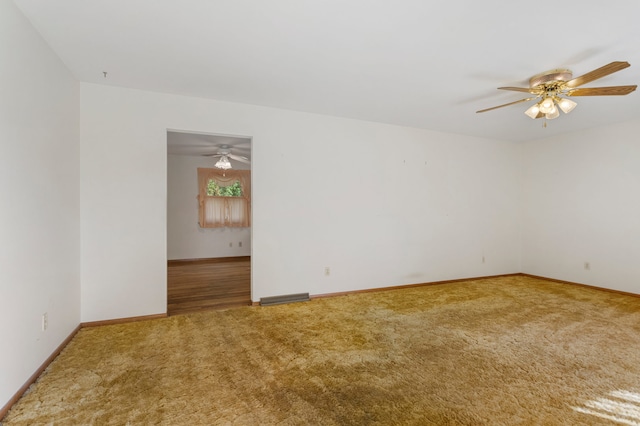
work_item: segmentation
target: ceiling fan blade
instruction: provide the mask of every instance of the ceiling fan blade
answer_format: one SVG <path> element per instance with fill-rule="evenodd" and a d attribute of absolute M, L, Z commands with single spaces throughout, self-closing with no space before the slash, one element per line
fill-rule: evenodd
<path fill-rule="evenodd" d="M 611 63 L 573 79 L 567 82 L 564 86 L 571 88 L 580 86 L 595 80 L 606 76 L 626 68 L 631 65 L 627 62 L 619 61 L 611 62 Z"/>
<path fill-rule="evenodd" d="M 535 94 L 539 93 L 539 90 L 531 89 L 531 88 L 511 87 L 500 87 L 497 89 L 501 90 L 505 90 L 522 92 Z"/>
<path fill-rule="evenodd" d="M 508 106 L 536 99 L 536 97 L 531 97 L 509 103 L 489 108 L 477 111 L 475 112 L 477 113 L 481 113 L 489 111 Z"/>
<path fill-rule="evenodd" d="M 249 159 L 246 157 L 233 154 L 228 154 L 227 156 L 232 159 L 246 164 L 250 164 L 251 163 Z"/>
<path fill-rule="evenodd" d="M 629 85 L 627 86 L 612 86 L 608 87 L 586 88 L 581 88 L 570 90 L 566 93 L 570 96 L 607 96 L 626 95 L 636 90 L 637 86 L 635 85 Z"/>
<path fill-rule="evenodd" d="M 219 154 L 202 154 L 202 156 L 209 157 L 220 157 L 223 155 Z"/>

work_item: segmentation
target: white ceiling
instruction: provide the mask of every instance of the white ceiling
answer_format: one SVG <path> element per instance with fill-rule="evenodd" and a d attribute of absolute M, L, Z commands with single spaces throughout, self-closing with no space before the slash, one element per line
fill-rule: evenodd
<path fill-rule="evenodd" d="M 425 0 L 135 0 L 13 0 L 80 81 L 298 110 L 505 140 L 524 141 L 636 118 L 640 116 L 640 92 L 621 97 L 579 97 L 577 108 L 570 114 L 549 122 L 545 130 L 541 120 L 532 120 L 523 114 L 529 103 L 478 114 L 477 110 L 521 99 L 522 93 L 495 90 L 502 85 L 527 85 L 530 76 L 549 69 L 564 67 L 574 70 L 574 77 L 616 60 L 629 61 L 633 66 L 584 87 L 637 84 L 640 80 L 640 4 L 638 0 L 540 2 L 492 0 L 429 1 Z"/>

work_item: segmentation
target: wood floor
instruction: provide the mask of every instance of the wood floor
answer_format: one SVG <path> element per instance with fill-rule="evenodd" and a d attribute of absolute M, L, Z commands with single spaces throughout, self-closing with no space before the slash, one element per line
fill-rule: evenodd
<path fill-rule="evenodd" d="M 250 284 L 250 257 L 227 258 L 171 261 L 168 262 L 168 315 L 173 315 L 210 309 L 247 305 L 251 305 Z"/>

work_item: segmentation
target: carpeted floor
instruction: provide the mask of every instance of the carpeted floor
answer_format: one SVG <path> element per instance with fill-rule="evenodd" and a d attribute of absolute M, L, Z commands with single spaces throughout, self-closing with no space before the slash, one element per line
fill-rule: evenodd
<path fill-rule="evenodd" d="M 45 424 L 182 425 L 529 425 L 640 424 L 640 299 L 581 287 L 515 276 L 321 299 L 308 302 L 268 307 L 251 307 L 197 313 L 158 320 L 82 329 L 4 420 L 4 426 Z"/>

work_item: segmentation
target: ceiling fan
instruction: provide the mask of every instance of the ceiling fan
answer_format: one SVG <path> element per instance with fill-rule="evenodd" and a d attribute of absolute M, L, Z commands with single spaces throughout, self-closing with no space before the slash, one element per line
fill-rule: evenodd
<path fill-rule="evenodd" d="M 242 163 L 251 164 L 250 160 L 246 157 L 239 155 L 234 154 L 231 152 L 232 146 L 224 144 L 220 145 L 218 151 L 214 154 L 204 154 L 203 156 L 218 158 L 220 159 L 215 163 L 215 167 L 225 170 L 232 168 L 229 158 Z"/>
<path fill-rule="evenodd" d="M 554 119 L 558 117 L 560 109 L 566 114 L 570 112 L 576 107 L 577 103 L 565 97 L 586 96 L 604 96 L 611 95 L 615 96 L 626 95 L 636 90 L 636 85 L 584 88 L 578 87 L 626 68 L 630 66 L 629 62 L 616 61 L 575 78 L 569 69 L 556 69 L 544 72 L 531 77 L 528 88 L 520 87 L 501 87 L 497 89 L 529 93 L 533 96 L 505 104 L 477 111 L 477 114 L 516 104 L 533 100 L 538 100 L 535 104 L 526 110 L 525 114 L 533 119 L 543 118 Z"/>

